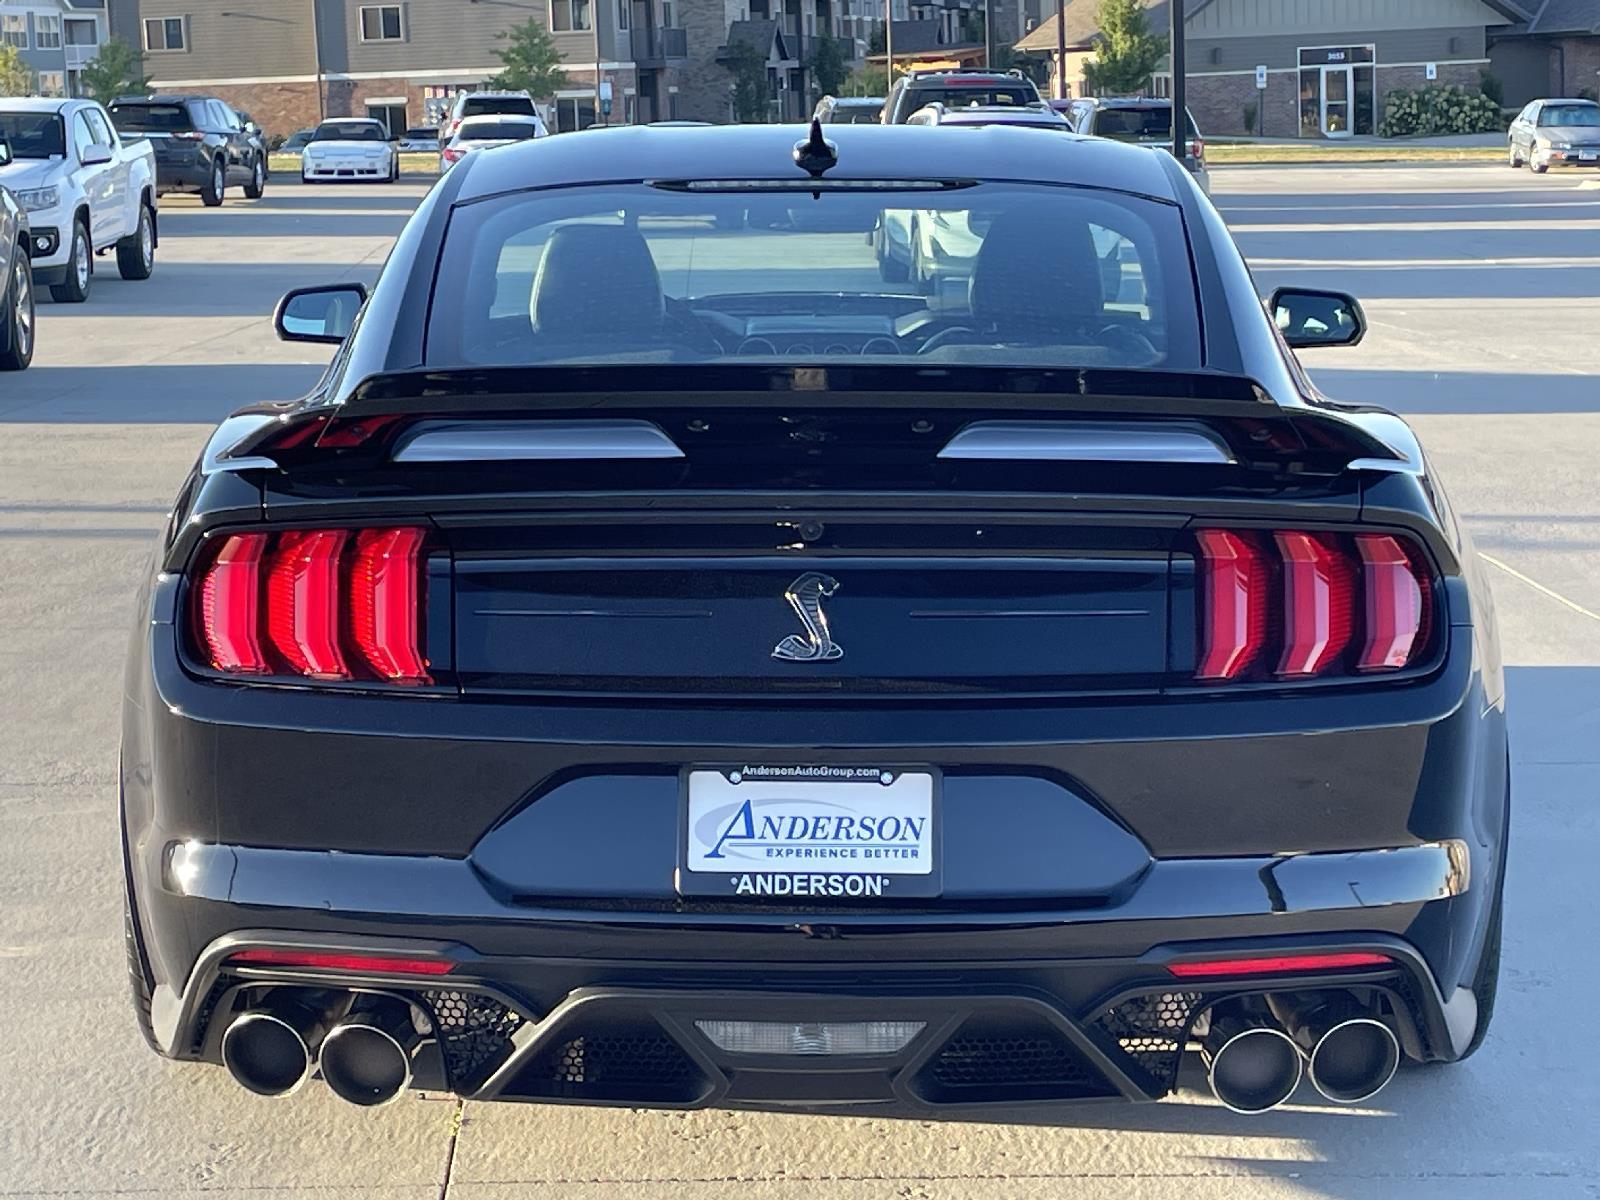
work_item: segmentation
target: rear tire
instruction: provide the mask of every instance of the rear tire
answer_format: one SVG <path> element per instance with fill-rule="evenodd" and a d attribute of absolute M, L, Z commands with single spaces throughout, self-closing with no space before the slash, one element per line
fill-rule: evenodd
<path fill-rule="evenodd" d="M 141 203 L 138 223 L 135 232 L 117 243 L 116 258 L 119 274 L 122 279 L 136 281 L 148 279 L 154 271 L 154 217 L 148 204 Z"/>
<path fill-rule="evenodd" d="M 266 183 L 266 169 L 264 161 L 258 156 L 252 164 L 250 180 L 243 187 L 243 193 L 246 198 L 254 200 L 259 199 L 263 196 Z"/>
<path fill-rule="evenodd" d="M 36 316 L 30 262 L 19 245 L 14 251 L 11 277 L 0 303 L 0 329 L 4 334 L 4 342 L 0 344 L 0 371 L 24 370 L 28 367 L 33 356 Z"/>
<path fill-rule="evenodd" d="M 62 283 L 50 286 L 51 298 L 58 303 L 84 303 L 88 298 L 92 270 L 89 233 L 82 220 L 76 220 L 73 226 L 71 247 L 69 251 L 67 279 Z"/>
<path fill-rule="evenodd" d="M 208 207 L 216 207 L 222 205 L 226 190 L 226 166 L 220 154 L 214 161 L 208 182 L 202 187 L 201 196 L 203 204 Z"/>

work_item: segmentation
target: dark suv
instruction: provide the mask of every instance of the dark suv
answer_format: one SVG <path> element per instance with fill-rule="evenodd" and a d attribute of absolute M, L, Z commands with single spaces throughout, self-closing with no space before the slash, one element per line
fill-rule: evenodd
<path fill-rule="evenodd" d="M 1072 100 L 1066 114 L 1076 132 L 1089 136 L 1099 136 L 1132 143 L 1170 149 L 1172 144 L 1172 103 L 1170 99 L 1137 97 L 1094 97 Z M 1209 176 L 1204 156 L 1204 143 L 1190 110 L 1187 114 L 1185 165 L 1205 192 L 1210 193 Z"/>
<path fill-rule="evenodd" d="M 239 184 L 248 199 L 261 198 L 269 171 L 267 149 L 259 127 L 215 97 L 164 94 L 116 99 L 108 108 L 119 133 L 148 137 L 156 153 L 158 193 L 198 193 L 208 207 L 222 204 L 228 184 Z"/>
<path fill-rule="evenodd" d="M 883 124 L 904 124 L 913 113 L 936 101 L 951 107 L 1035 104 L 1042 100 L 1034 83 L 1020 74 L 983 70 L 930 70 L 909 72 L 896 81 L 883 105 L 881 120 Z"/>

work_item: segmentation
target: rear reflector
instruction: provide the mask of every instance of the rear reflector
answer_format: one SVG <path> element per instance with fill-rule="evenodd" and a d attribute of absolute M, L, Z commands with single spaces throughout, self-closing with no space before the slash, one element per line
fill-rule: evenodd
<path fill-rule="evenodd" d="M 332 681 L 360 679 L 411 685 L 431 682 L 423 643 L 426 530 L 414 526 L 362 530 L 328 529 L 226 534 L 200 570 L 192 609 L 195 649 L 211 668 L 231 674 L 287 676 Z"/>
<path fill-rule="evenodd" d="M 894 1055 L 904 1049 L 926 1027 L 923 1021 L 817 1022 L 759 1022 L 736 1020 L 696 1020 L 695 1026 L 721 1050 L 733 1053 L 820 1056 Z"/>
<path fill-rule="evenodd" d="M 1295 955 L 1188 961 L 1169 963 L 1166 968 L 1171 975 L 1181 978 L 1219 978 L 1249 976 L 1301 974 L 1340 969 L 1388 967 L 1395 961 L 1387 955 L 1370 952 L 1327 952 Z"/>
<path fill-rule="evenodd" d="M 341 971 L 353 973 L 435 976 L 450 973 L 456 965 L 451 961 L 442 959 L 265 948 L 257 948 L 235 952 L 226 959 L 230 965 L 251 966 L 271 966 Z"/>
<path fill-rule="evenodd" d="M 1419 551 L 1405 540 L 1388 534 L 1343 534 L 1285 530 L 1270 532 L 1205 529 L 1196 532 L 1199 641 L 1195 678 L 1215 681 L 1273 678 L 1288 680 L 1397 669 L 1415 663 L 1427 649 L 1432 619 L 1432 578 Z"/>

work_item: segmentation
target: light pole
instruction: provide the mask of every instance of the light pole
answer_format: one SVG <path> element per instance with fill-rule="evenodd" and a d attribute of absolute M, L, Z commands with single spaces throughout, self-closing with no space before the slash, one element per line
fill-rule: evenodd
<path fill-rule="evenodd" d="M 1186 161 L 1187 122 L 1186 109 L 1186 59 L 1184 10 L 1187 5 L 1179 0 L 1175 0 L 1170 4 L 1171 14 L 1171 28 L 1170 35 L 1172 82 L 1171 86 L 1173 154 L 1180 164 Z"/>
<path fill-rule="evenodd" d="M 984 64 L 986 68 L 993 69 L 993 36 L 994 0 L 984 0 Z"/>
<path fill-rule="evenodd" d="M 894 17 L 893 10 L 893 0 L 885 0 L 885 10 L 886 14 L 885 27 L 886 79 L 885 96 L 892 90 L 893 82 L 893 65 L 894 59 L 892 26 Z"/>
<path fill-rule="evenodd" d="M 602 108 L 602 59 L 599 26 L 599 0 L 590 0 L 590 16 L 593 33 L 595 64 L 594 95 L 594 118 L 592 123 L 600 123 Z"/>
<path fill-rule="evenodd" d="M 318 0 L 310 0 L 311 20 L 313 39 L 317 99 L 319 112 L 319 122 L 326 117 L 326 107 L 324 93 L 323 68 L 318 5 Z"/>
<path fill-rule="evenodd" d="M 1056 29 L 1056 74 L 1055 99 L 1066 99 L 1065 62 L 1065 0 L 1057 0 Z"/>

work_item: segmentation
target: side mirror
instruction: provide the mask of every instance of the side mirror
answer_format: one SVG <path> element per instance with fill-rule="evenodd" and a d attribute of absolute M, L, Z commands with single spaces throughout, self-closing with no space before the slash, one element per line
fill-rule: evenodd
<path fill-rule="evenodd" d="M 1342 292 L 1297 288 L 1279 288 L 1273 292 L 1267 303 L 1267 311 L 1290 348 L 1300 348 L 1357 345 L 1365 335 L 1367 325 L 1360 304 L 1351 296 Z"/>
<path fill-rule="evenodd" d="M 113 157 L 113 151 L 109 146 L 98 144 L 91 144 L 84 147 L 81 153 L 81 163 L 85 166 L 103 165 L 112 161 Z"/>
<path fill-rule="evenodd" d="M 341 343 L 349 334 L 367 295 L 366 288 L 357 282 L 294 289 L 286 293 L 278 303 L 273 320 L 278 337 L 284 341 L 333 344 Z"/>

